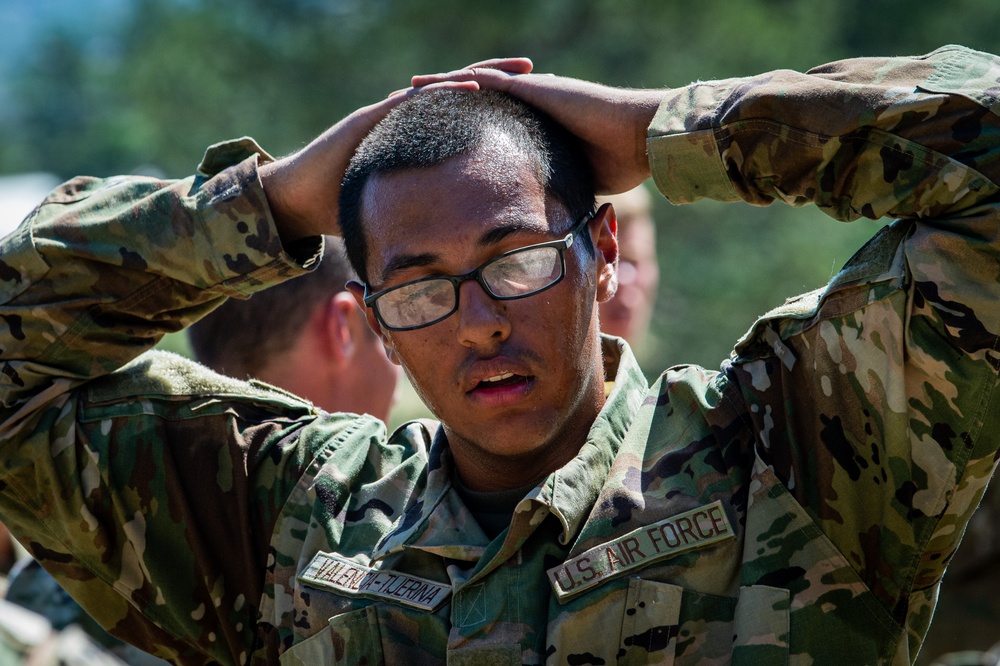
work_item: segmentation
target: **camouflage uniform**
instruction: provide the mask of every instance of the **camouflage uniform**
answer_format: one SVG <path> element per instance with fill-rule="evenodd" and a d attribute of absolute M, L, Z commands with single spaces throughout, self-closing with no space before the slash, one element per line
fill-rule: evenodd
<path fill-rule="evenodd" d="M 838 218 L 897 216 L 824 289 L 789 301 L 757 322 L 718 372 L 688 366 L 671 368 L 648 388 L 627 345 L 606 338 L 606 372 L 615 384 L 577 457 L 551 474 L 519 503 L 507 532 L 487 539 L 452 486 L 452 457 L 436 424 L 416 421 L 387 436 L 381 423 L 366 417 L 325 414 L 269 387 L 228 380 L 168 353 L 138 354 L 228 296 L 245 296 L 304 269 L 317 251 L 309 242 L 282 247 L 272 225 L 250 143 L 227 144 L 210 152 L 197 177 L 181 182 L 76 180 L 60 188 L 2 247 L 0 324 L 2 424 L 1 517 L 89 611 L 118 634 L 182 663 L 412 663 L 494 664 L 725 663 L 903 664 L 911 661 L 928 626 L 940 578 L 993 471 L 1000 435 L 996 426 L 1000 317 L 1000 161 L 996 58 L 950 46 L 924 58 L 852 60 L 813 70 L 699 84 L 669 92 L 648 132 L 653 177 L 667 198 L 811 202 Z"/>

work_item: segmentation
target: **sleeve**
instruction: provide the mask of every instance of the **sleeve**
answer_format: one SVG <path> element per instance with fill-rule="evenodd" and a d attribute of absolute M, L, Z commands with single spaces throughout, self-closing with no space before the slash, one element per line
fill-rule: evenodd
<path fill-rule="evenodd" d="M 114 634 L 162 657 L 186 663 L 240 663 L 256 648 L 255 624 L 270 548 L 271 529 L 292 487 L 321 450 L 350 441 L 376 440 L 380 425 L 344 417 L 321 416 L 308 403 L 263 387 L 218 376 L 178 356 L 148 351 L 165 333 L 183 328 L 227 297 L 243 297 L 307 270 L 322 252 L 320 238 L 284 247 L 275 229 L 257 172 L 258 149 L 244 140 L 210 149 L 198 175 L 178 182 L 143 178 L 75 179 L 55 190 L 16 232 L 0 241 L 0 519 L 86 610 Z"/>
<path fill-rule="evenodd" d="M 229 168 L 179 181 L 162 181 L 145 178 L 75 178 L 54 191 L 17 230 L 0 244 L 0 344 L 3 362 L 0 371 L 0 416 L 7 421 L 19 406 L 54 395 L 91 378 L 111 372 L 154 345 L 165 333 L 179 330 L 230 296 L 247 297 L 254 292 L 298 273 L 317 261 L 322 240 L 316 238 L 294 247 L 298 260 L 285 251 L 271 220 L 267 201 L 257 174 L 257 157 L 243 141 L 214 147 L 207 155 L 201 169 L 216 169 L 229 158 L 245 157 Z"/>
<path fill-rule="evenodd" d="M 1000 117 L 1000 59 L 951 45 L 923 57 L 850 59 L 803 72 L 780 71 L 752 78 L 700 83 L 668 92 L 649 130 L 647 147 L 656 183 L 667 198 L 679 204 L 704 198 L 766 205 L 778 199 L 792 205 L 814 204 L 836 219 L 898 217 L 874 237 L 825 288 L 792 300 L 759 320 L 736 348 L 725 370 L 740 385 L 756 440 L 758 457 L 779 479 L 883 605 L 886 616 L 907 629 L 913 654 L 929 622 L 939 581 L 994 470 L 1000 440 L 998 375 L 1000 318 Z"/>

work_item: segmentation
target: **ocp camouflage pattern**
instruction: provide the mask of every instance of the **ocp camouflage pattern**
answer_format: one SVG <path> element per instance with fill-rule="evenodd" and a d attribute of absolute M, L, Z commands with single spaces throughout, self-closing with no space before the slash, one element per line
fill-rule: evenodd
<path fill-rule="evenodd" d="M 606 373 L 615 383 L 581 453 L 520 501 L 509 529 L 490 541 L 451 487 L 452 458 L 436 423 L 411 422 L 390 435 L 374 418 L 327 414 L 269 387 L 220 377 L 175 355 L 147 351 L 163 333 L 184 327 L 226 296 L 243 297 L 302 271 L 316 255 L 315 243 L 281 247 L 254 167 L 265 155 L 248 140 L 215 148 L 195 178 L 174 182 L 128 179 L 70 181 L 1 246 L 0 516 L 85 607 L 115 633 L 178 663 L 513 664 L 908 664 L 930 622 L 939 582 L 993 471 L 1000 442 L 997 420 L 1000 313 L 1000 123 L 996 115 L 1000 62 L 994 57 L 948 46 L 926 57 L 851 59 L 802 74 L 783 70 L 752 78 L 694 84 L 668 93 L 649 131 L 648 147 L 656 184 L 675 203 L 704 198 L 818 205 L 836 219 L 896 216 L 824 289 L 793 299 L 756 322 L 719 371 L 678 365 L 647 386 L 627 344 L 605 338 Z M 335 572 L 323 585 L 298 578 L 320 552 L 396 577 L 384 585 Z M 452 594 L 436 608 L 420 608 L 419 578 L 447 584 Z"/>

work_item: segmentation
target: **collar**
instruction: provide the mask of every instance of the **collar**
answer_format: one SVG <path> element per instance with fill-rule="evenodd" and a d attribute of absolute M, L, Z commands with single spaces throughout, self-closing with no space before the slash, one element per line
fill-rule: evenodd
<path fill-rule="evenodd" d="M 613 386 L 578 455 L 547 478 L 539 487 L 535 500 L 546 504 L 562 525 L 560 543 L 565 546 L 573 541 L 603 486 L 612 463 L 620 448 L 625 435 L 648 390 L 648 384 L 628 344 L 620 338 L 602 335 L 602 348 L 604 353 L 606 377 L 613 381 Z"/>
<path fill-rule="evenodd" d="M 572 542 L 590 511 L 602 487 L 627 430 L 648 389 L 646 379 L 627 343 L 619 338 L 601 335 L 606 377 L 614 383 L 607 398 L 578 454 L 565 465 L 548 476 L 516 506 L 513 522 L 528 521 L 531 528 L 549 513 L 554 514 L 561 524 L 560 543 L 566 545 Z M 396 526 L 380 540 L 373 554 L 373 561 L 407 548 L 417 548 L 455 560 L 476 561 L 482 557 L 490 543 L 452 486 L 453 462 L 443 429 L 439 427 L 432 441 L 429 454 L 426 486 L 422 494 L 401 517 Z"/>

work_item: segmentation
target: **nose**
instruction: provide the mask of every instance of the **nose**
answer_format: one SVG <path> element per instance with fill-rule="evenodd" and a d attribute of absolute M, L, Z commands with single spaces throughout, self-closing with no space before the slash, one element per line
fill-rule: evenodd
<path fill-rule="evenodd" d="M 504 302 L 491 298 L 475 280 L 467 280 L 459 286 L 459 306 L 456 314 L 458 323 L 457 334 L 460 343 L 471 348 L 480 348 L 501 343 L 509 337 L 511 330 L 511 325 L 506 313 Z"/>

